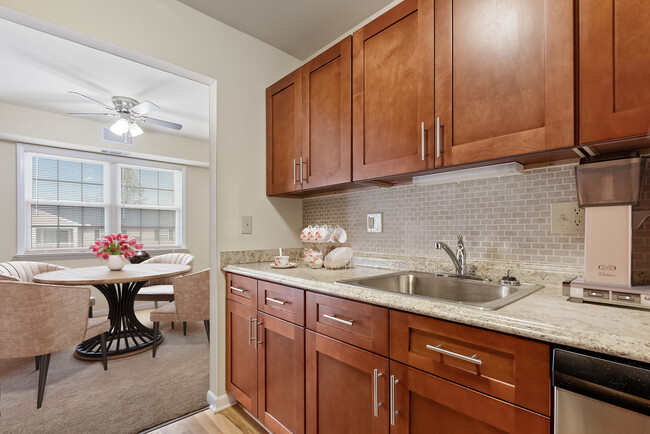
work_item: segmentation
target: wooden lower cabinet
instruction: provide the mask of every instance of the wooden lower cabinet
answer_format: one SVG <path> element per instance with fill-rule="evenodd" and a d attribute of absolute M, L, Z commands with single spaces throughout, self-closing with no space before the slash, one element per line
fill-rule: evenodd
<path fill-rule="evenodd" d="M 388 395 L 388 359 L 311 331 L 307 330 L 305 336 L 306 358 L 306 427 L 308 433 L 333 434 L 360 434 L 367 433 L 380 434 L 389 432 Z"/>
<path fill-rule="evenodd" d="M 259 312 L 258 317 L 258 371 L 257 375 L 258 393 L 258 418 L 272 433 L 304 433 L 304 385 L 305 381 L 304 370 L 304 340 L 305 330 L 301 327 Z"/>
<path fill-rule="evenodd" d="M 255 416 L 257 412 L 258 399 L 257 390 L 257 351 L 252 343 L 252 331 L 253 321 L 257 316 L 256 310 L 230 300 L 226 300 L 226 390 L 245 408 Z"/>
<path fill-rule="evenodd" d="M 392 387 L 394 391 L 394 403 L 391 403 L 389 410 L 396 412 L 390 428 L 391 433 L 435 433 L 456 434 L 479 433 L 518 433 L 533 434 L 550 432 L 550 423 L 549 418 L 529 411 L 473 390 L 409 367 L 398 362 L 390 361 L 390 381 L 395 383 Z"/>

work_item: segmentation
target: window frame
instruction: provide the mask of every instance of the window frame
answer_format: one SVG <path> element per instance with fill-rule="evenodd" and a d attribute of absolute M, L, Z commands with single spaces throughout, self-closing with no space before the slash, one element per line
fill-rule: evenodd
<path fill-rule="evenodd" d="M 158 253 L 172 251 L 186 250 L 186 166 L 151 160 L 146 160 L 106 154 L 27 144 L 17 142 L 16 147 L 16 219 L 16 257 L 50 257 L 90 255 L 86 247 L 74 248 L 40 249 L 32 250 L 31 245 L 31 206 L 35 201 L 31 200 L 32 178 L 32 167 L 26 164 L 27 155 L 34 153 L 51 156 L 55 158 L 67 158 L 79 160 L 90 160 L 104 166 L 104 226 L 107 233 L 118 233 L 121 227 L 121 167 L 125 166 L 176 171 L 180 172 L 180 176 L 175 178 L 175 188 L 179 188 L 176 194 L 179 201 L 175 207 L 178 212 L 176 213 L 177 243 L 173 245 L 144 247 L 147 251 Z M 144 205 L 139 209 L 150 209 L 156 207 Z M 73 206 L 83 206 L 83 203 L 74 203 Z M 87 204 L 96 207 L 96 202 Z M 60 205 L 66 203 L 55 201 Z"/>

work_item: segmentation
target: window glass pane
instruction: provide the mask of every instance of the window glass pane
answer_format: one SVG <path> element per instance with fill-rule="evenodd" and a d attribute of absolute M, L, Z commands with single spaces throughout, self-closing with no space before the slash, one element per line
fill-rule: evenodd
<path fill-rule="evenodd" d="M 175 211 L 160 211 L 159 213 L 159 217 L 160 221 L 159 222 L 161 227 L 174 227 L 175 225 Z"/>
<path fill-rule="evenodd" d="M 59 162 L 59 180 L 81 182 L 81 162 L 77 161 L 72 161 L 60 159 Z"/>
<path fill-rule="evenodd" d="M 32 236 L 31 249 L 73 248 L 86 248 L 96 239 L 104 236 L 104 208 L 98 207 L 65 206 L 51 205 L 40 205 L 34 204 L 31 208 L 32 225 L 31 232 Z"/>
<path fill-rule="evenodd" d="M 59 182 L 59 201 L 76 201 L 81 202 L 81 183 Z"/>
<path fill-rule="evenodd" d="M 157 171 L 141 169 L 140 171 L 141 175 L 141 186 L 147 188 L 158 188 L 158 173 Z"/>
<path fill-rule="evenodd" d="M 171 245 L 176 245 L 176 211 L 171 210 L 125 209 L 122 210 L 122 232 L 127 234 L 145 245 L 145 250 L 148 246 Z"/>
<path fill-rule="evenodd" d="M 159 173 L 159 188 L 162 189 L 173 190 L 174 188 L 174 172 L 162 171 L 160 172 Z"/>
<path fill-rule="evenodd" d="M 36 156 L 32 157 L 32 163 L 33 179 L 41 179 L 56 180 L 58 177 L 58 164 L 56 159 L 47 158 Z"/>
<path fill-rule="evenodd" d="M 174 204 L 174 194 L 172 191 L 160 190 L 159 193 L 159 205 L 164 206 L 173 206 Z"/>
<path fill-rule="evenodd" d="M 83 163 L 82 169 L 83 177 L 83 182 L 86 183 L 103 184 L 103 166 L 99 164 L 87 163 Z"/>
<path fill-rule="evenodd" d="M 34 199 L 39 200 L 52 200 L 56 201 L 58 199 L 57 186 L 57 182 L 47 181 L 34 180 L 32 187 L 32 195 Z"/>
<path fill-rule="evenodd" d="M 142 189 L 142 194 L 143 192 L 141 204 L 146 205 L 158 205 L 158 199 L 157 194 L 158 190 L 150 189 Z"/>
<path fill-rule="evenodd" d="M 101 185 L 87 184 L 83 184 L 83 199 L 82 197 L 83 202 L 103 202 L 103 186 Z"/>

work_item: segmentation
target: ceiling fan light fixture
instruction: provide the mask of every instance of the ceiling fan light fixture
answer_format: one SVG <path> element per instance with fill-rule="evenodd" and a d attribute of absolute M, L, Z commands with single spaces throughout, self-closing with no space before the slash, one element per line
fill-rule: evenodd
<path fill-rule="evenodd" d="M 134 122 L 132 122 L 129 126 L 129 131 L 131 136 L 134 137 L 141 135 L 144 131 Z"/>
<path fill-rule="evenodd" d="M 129 131 L 129 122 L 126 118 L 121 118 L 113 124 L 110 128 L 111 132 L 112 132 L 117 135 L 122 135 Z"/>

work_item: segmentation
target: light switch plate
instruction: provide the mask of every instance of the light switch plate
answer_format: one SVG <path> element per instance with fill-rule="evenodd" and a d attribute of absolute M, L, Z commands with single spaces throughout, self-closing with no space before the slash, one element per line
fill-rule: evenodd
<path fill-rule="evenodd" d="M 367 215 L 367 232 L 379 233 L 383 231 L 383 213 L 372 213 Z"/>
<path fill-rule="evenodd" d="M 252 234 L 252 216 L 242 216 L 241 219 L 241 233 L 244 234 Z"/>
<path fill-rule="evenodd" d="M 563 202 L 561 203 L 555 203 L 551 204 L 551 222 L 552 224 L 551 233 L 560 234 L 584 234 L 584 224 L 585 218 L 584 209 L 580 209 L 577 202 Z"/>

